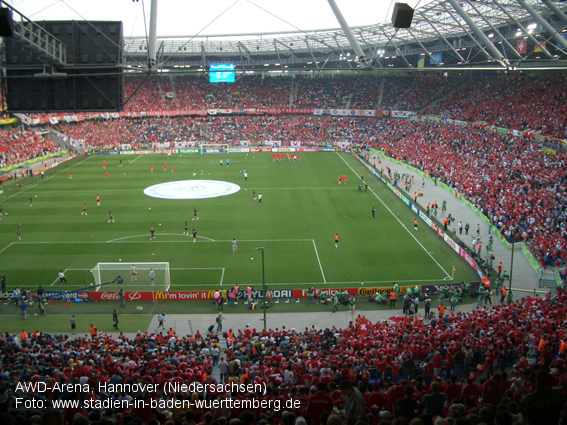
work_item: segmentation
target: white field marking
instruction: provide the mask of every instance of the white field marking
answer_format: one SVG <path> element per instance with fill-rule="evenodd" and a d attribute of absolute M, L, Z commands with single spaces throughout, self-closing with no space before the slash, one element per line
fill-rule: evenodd
<path fill-rule="evenodd" d="M 224 276 L 225 272 L 225 268 L 222 268 L 222 272 L 221 276 L 220 285 L 222 288 Z"/>
<path fill-rule="evenodd" d="M 49 176 L 44 178 L 45 179 L 41 179 L 31 186 L 20 191 L 8 197 L 3 199 L 5 201 L 10 199 L 36 186 L 36 185 L 46 181 L 62 173 L 67 171 L 72 168 L 94 157 L 87 157 L 87 158 L 69 167 L 62 170 L 58 173 Z"/>
<path fill-rule="evenodd" d="M 11 243 L 5 247 L 1 250 L 0 249 L 0 253 L 1 253 L 10 247 L 15 243 L 13 242 Z"/>
<path fill-rule="evenodd" d="M 223 268 L 219 267 L 215 267 L 217 268 L 170 268 L 170 270 L 220 270 Z M 92 269 L 77 269 L 74 268 L 70 269 L 66 269 L 66 271 L 89 271 Z M 147 271 L 150 269 L 148 268 L 143 268 L 137 267 L 138 272 L 139 271 Z M 131 264 L 131 263 L 124 261 L 123 263 L 127 265 Z M 129 267 L 128 265 L 128 269 L 129 271 Z"/>
<path fill-rule="evenodd" d="M 355 284 L 360 285 L 361 281 L 345 282 L 328 282 L 282 282 L 276 283 L 270 282 L 269 287 L 282 286 L 287 286 L 291 285 L 298 286 L 329 285 L 338 285 Z M 400 280 L 394 279 L 386 281 L 364 281 L 365 286 L 372 284 L 392 284 L 392 282 L 405 283 L 435 282 L 440 282 L 444 280 L 444 278 L 438 278 L 440 279 L 417 280 Z M 203 287 L 207 284 L 192 284 L 172 284 L 169 286 L 176 287 Z"/>
<path fill-rule="evenodd" d="M 314 240 L 312 238 L 312 241 L 315 252 L 320 269 L 323 278 L 323 282 L 327 284 L 326 280 L 319 257 L 317 248 Z"/>
<path fill-rule="evenodd" d="M 180 154 L 179 157 L 180 158 L 183 154 Z"/>
<path fill-rule="evenodd" d="M 446 275 L 448 277 L 451 279 L 451 276 L 427 250 L 417 239 L 405 225 L 401 221 L 390 209 L 374 191 L 371 187 L 370 190 L 374 195 L 390 213 L 399 223 L 406 231 L 427 254 L 438 266 Z M 358 174 L 345 160 L 342 156 L 337 153 L 337 154 L 342 161 L 358 176 Z"/>
<path fill-rule="evenodd" d="M 137 160 L 138 159 L 142 157 L 144 155 L 141 155 L 139 156 L 133 160 L 129 160 L 129 164 L 131 164 Z"/>
<path fill-rule="evenodd" d="M 52 286 L 56 283 L 59 278 L 58 276 L 50 286 Z M 65 274 L 68 270 L 69 269 L 66 269 L 62 272 Z"/>
<path fill-rule="evenodd" d="M 147 234 L 143 234 L 141 235 L 135 235 L 118 238 L 106 241 L 106 243 L 111 243 L 120 241 L 126 239 L 134 238 L 139 237 L 144 237 L 148 236 Z M 160 236 L 182 236 L 182 234 L 161 233 Z M 212 242 L 216 242 L 214 241 L 216 240 L 202 236 L 197 236 L 197 238 L 200 238 L 205 239 Z M 160 241 L 163 242 L 168 242 L 166 241 Z M 154 240 L 153 242 L 158 242 Z"/>
<path fill-rule="evenodd" d="M 151 244 L 160 243 L 187 243 L 186 239 L 180 240 L 161 241 L 157 240 L 147 241 L 130 241 L 120 240 L 124 238 L 120 238 L 115 240 L 103 241 L 79 241 L 75 242 L 67 241 L 52 242 L 44 241 L 27 242 L 21 241 L 15 242 L 12 244 L 21 245 L 27 244 L 32 245 L 36 244 L 40 245 L 45 244 L 97 244 L 120 243 L 153 243 Z M 309 242 L 313 239 L 282 239 L 280 240 L 276 239 L 274 240 L 239 240 L 239 242 Z M 229 243 L 233 240 L 210 240 L 211 243 Z M 143 236 L 149 236 L 145 234 L 143 235 L 138 235 L 126 237 L 129 238 Z M 163 234 L 166 235 L 173 235 L 182 236 L 182 234 Z M 209 239 L 201 236 L 200 238 Z"/>

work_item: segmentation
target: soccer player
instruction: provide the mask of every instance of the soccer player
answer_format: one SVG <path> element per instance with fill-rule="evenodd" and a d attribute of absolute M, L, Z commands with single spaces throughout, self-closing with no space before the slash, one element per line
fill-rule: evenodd
<path fill-rule="evenodd" d="M 199 219 L 198 217 L 198 213 L 197 212 L 196 207 L 194 207 L 194 216 L 192 220 Z"/>
<path fill-rule="evenodd" d="M 364 175 L 365 174 L 361 173 L 361 181 L 365 180 L 364 179 Z"/>
<path fill-rule="evenodd" d="M 105 169 L 106 163 L 107 162 L 103 161 L 103 169 Z"/>
<path fill-rule="evenodd" d="M 220 159 L 220 164 L 221 168 L 222 166 L 223 162 L 222 164 L 222 159 Z"/>
<path fill-rule="evenodd" d="M 109 218 L 108 223 L 112 222 L 110 221 L 115 222 L 115 220 L 113 218 L 112 212 L 110 210 L 109 212 Z"/>
<path fill-rule="evenodd" d="M 346 184 L 346 175 L 343 174 L 342 177 L 343 184 Z"/>
<path fill-rule="evenodd" d="M 256 201 L 256 194 L 254 190 L 253 193 L 253 200 Z"/>
<path fill-rule="evenodd" d="M 171 174 L 175 173 L 174 172 L 174 166 L 172 166 L 171 169 Z"/>
<path fill-rule="evenodd" d="M 196 241 L 197 233 L 195 229 L 193 229 L 192 233 L 194 241 L 195 244 Z"/>
<path fill-rule="evenodd" d="M 155 273 L 152 268 L 151 270 L 150 268 L 149 275 L 151 281 L 151 285 L 154 286 L 155 280 Z"/>
<path fill-rule="evenodd" d="M 131 274 L 131 281 L 137 280 L 137 272 L 136 268 L 134 264 L 133 263 L 130 270 Z"/>
<path fill-rule="evenodd" d="M 152 227 L 150 230 L 150 242 L 152 239 L 155 240 L 155 231 Z"/>
<path fill-rule="evenodd" d="M 86 217 L 87 213 L 87 204 L 84 204 L 83 209 L 83 213 L 82 211 L 81 215 L 85 215 Z"/>
<path fill-rule="evenodd" d="M 58 276 L 60 280 L 60 284 L 67 283 L 67 281 L 63 272 L 60 269 L 60 273 L 59 271 Z"/>
<path fill-rule="evenodd" d="M 68 171 L 69 179 L 73 178 L 72 177 L 71 174 L 71 170 Z"/>
<path fill-rule="evenodd" d="M 237 253 L 237 243 L 235 239 L 233 239 L 232 244 L 233 253 Z"/>
<path fill-rule="evenodd" d="M 375 216 L 375 208 L 373 205 L 372 210 L 372 217 L 374 220 Z"/>
<path fill-rule="evenodd" d="M 28 206 L 32 207 L 33 205 L 33 197 L 30 197 L 30 205 Z"/>
<path fill-rule="evenodd" d="M 417 232 L 418 228 L 418 224 L 417 219 L 414 219 L 414 228 Z"/>
<path fill-rule="evenodd" d="M 342 176 L 339 176 L 338 179 L 338 184 L 341 184 L 342 178 Z"/>
<path fill-rule="evenodd" d="M 96 202 L 97 206 L 100 206 L 100 198 L 98 194 L 96 196 Z"/>
<path fill-rule="evenodd" d="M 262 202 L 262 195 L 260 192 L 258 195 L 259 204 L 263 203 Z"/>
<path fill-rule="evenodd" d="M 183 234 L 186 235 L 184 234 L 188 235 L 188 225 L 187 221 L 185 221 L 184 230 Z"/>
<path fill-rule="evenodd" d="M 230 164 L 228 157 L 226 160 L 226 166 L 229 167 L 229 162 Z"/>
<path fill-rule="evenodd" d="M 339 236 L 337 232 L 334 237 L 334 239 L 335 247 L 338 248 L 339 238 Z"/>
<path fill-rule="evenodd" d="M 168 170 L 167 169 L 167 162 L 164 162 L 164 171 Z"/>
<path fill-rule="evenodd" d="M 19 226 L 17 231 L 18 239 L 19 240 L 21 240 L 21 229 Z"/>
<path fill-rule="evenodd" d="M 150 168 L 152 173 L 153 173 L 154 167 L 152 163 Z"/>
<path fill-rule="evenodd" d="M 105 178 L 107 181 L 108 177 L 108 172 L 105 172 Z"/>

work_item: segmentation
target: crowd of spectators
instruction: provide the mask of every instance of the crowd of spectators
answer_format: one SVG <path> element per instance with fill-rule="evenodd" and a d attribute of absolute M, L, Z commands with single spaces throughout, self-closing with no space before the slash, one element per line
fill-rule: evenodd
<path fill-rule="evenodd" d="M 382 150 L 388 155 L 401 160 L 427 173 L 461 193 L 488 218 L 509 241 L 524 241 L 536 255 L 542 265 L 558 265 L 565 262 L 567 255 L 567 172 L 565 166 L 567 156 L 564 151 L 555 156 L 546 154 L 536 142 L 467 126 L 437 125 L 415 122 L 390 120 L 384 122 L 377 141 L 371 145 Z"/>
<path fill-rule="evenodd" d="M 18 164 L 31 159 L 49 154 L 53 154 L 58 152 L 60 148 L 57 144 L 36 134 L 33 128 L 28 129 L 12 128 L 9 128 L 0 130 L 0 168 L 2 168 Z"/>
<path fill-rule="evenodd" d="M 557 74 L 551 74 L 537 77 L 520 75 L 516 76 L 486 77 L 472 78 L 442 101 L 426 111 L 430 113 L 440 114 L 444 117 L 466 121 L 484 121 L 491 125 L 520 130 L 540 130 L 543 134 L 561 138 L 566 138 L 567 112 L 567 79 L 565 75 Z"/>
<path fill-rule="evenodd" d="M 167 333 L 139 333 L 132 339 L 101 334 L 91 336 L 30 334 L 23 330 L 19 337 L 7 334 L 1 336 L 0 411 L 11 413 L 2 416 L 2 424 L 41 423 L 45 410 L 17 409 L 13 397 L 42 399 L 48 407 L 54 399 L 81 400 L 78 407 L 64 409 L 65 420 L 72 425 L 107 424 L 157 424 L 152 419 L 171 425 L 265 424 L 432 425 L 511 425 L 515 423 L 559 425 L 567 394 L 565 317 L 567 296 L 560 291 L 554 296 L 524 298 L 510 305 L 450 314 L 429 320 L 385 320 L 372 324 L 360 316 L 345 329 L 330 328 L 318 330 L 313 327 L 302 330 L 279 328 L 263 332 L 249 327 L 233 332 L 178 336 L 171 330 Z M 83 400 L 202 400 L 228 397 L 233 399 L 298 400 L 294 406 L 278 411 L 257 407 L 246 414 L 242 409 L 219 408 L 208 411 L 193 405 L 188 408 L 154 408 L 141 406 L 92 410 L 84 408 Z M 203 383 L 265 384 L 266 392 L 235 391 L 221 392 L 163 392 L 166 383 L 188 384 Z M 17 384 L 41 382 L 52 388 L 54 384 L 89 384 L 88 391 L 48 391 L 36 394 L 17 391 Z M 156 384 L 157 392 L 129 391 L 105 391 L 98 384 Z M 560 424 L 567 423 L 565 413 Z"/>

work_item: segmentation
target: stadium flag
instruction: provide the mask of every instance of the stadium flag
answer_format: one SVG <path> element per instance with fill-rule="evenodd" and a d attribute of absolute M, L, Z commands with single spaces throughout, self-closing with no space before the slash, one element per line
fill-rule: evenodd
<path fill-rule="evenodd" d="M 545 50 L 546 48 L 546 42 L 544 41 L 540 42 L 536 42 L 536 43 L 534 46 L 534 52 L 542 52 L 544 48 Z"/>
<path fill-rule="evenodd" d="M 363 315 L 360 322 L 358 331 L 359 335 L 364 336 L 368 335 L 369 330 L 371 325 L 371 322 L 364 316 Z"/>
<path fill-rule="evenodd" d="M 55 117 L 51 116 L 50 118 L 49 116 L 49 122 L 53 125 L 58 124 L 59 121 L 57 117 Z"/>
<path fill-rule="evenodd" d="M 526 41 L 522 39 L 523 40 L 518 40 L 516 44 L 516 50 L 517 52 L 522 54 L 527 52 L 527 45 Z"/>
<path fill-rule="evenodd" d="M 443 61 L 442 57 L 442 53 L 432 53 L 430 59 L 430 65 L 436 65 L 436 63 L 437 61 L 437 64 L 441 64 Z"/>
<path fill-rule="evenodd" d="M 425 62 L 425 57 L 420 57 L 420 59 L 418 61 L 418 68 L 424 68 Z"/>

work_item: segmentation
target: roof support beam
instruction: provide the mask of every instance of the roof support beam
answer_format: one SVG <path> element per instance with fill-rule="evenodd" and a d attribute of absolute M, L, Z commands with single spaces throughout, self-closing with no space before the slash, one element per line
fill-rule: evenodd
<path fill-rule="evenodd" d="M 150 18 L 148 46 L 148 67 L 151 72 L 157 72 L 156 66 L 157 50 L 157 22 L 158 0 L 151 0 Z"/>
<path fill-rule="evenodd" d="M 377 46 L 373 53 L 372 60 L 371 64 L 373 68 L 376 61 L 379 65 L 381 69 L 383 66 L 379 60 L 380 56 L 378 53 L 378 48 Z M 372 49 L 369 44 L 365 38 L 361 33 L 360 37 L 365 44 L 367 48 L 372 53 Z"/>
<path fill-rule="evenodd" d="M 334 0 L 327 0 L 340 25 L 343 31 L 351 46 L 356 54 L 361 67 L 366 68 L 371 67 L 352 31 L 348 25 L 341 12 Z"/>
<path fill-rule="evenodd" d="M 505 7 L 498 2 L 498 0 L 493 0 L 494 5 L 495 4 L 517 25 L 528 38 L 528 39 L 534 43 L 534 45 L 539 44 L 539 41 L 530 33 L 528 29 L 527 29 L 512 16 Z M 540 45 L 543 53 L 551 59 L 554 59 L 550 52 L 544 47 Z"/>
<path fill-rule="evenodd" d="M 542 17 L 524 0 L 517 0 L 530 14 L 534 18 L 538 24 L 540 24 L 545 31 L 558 43 L 563 46 L 563 48 L 567 50 L 567 41 L 546 21 Z"/>
<path fill-rule="evenodd" d="M 239 52 L 240 59 L 242 64 L 242 67 L 245 71 L 245 62 L 243 57 L 242 50 L 242 49 L 240 41 L 237 45 Z"/>
<path fill-rule="evenodd" d="M 455 21 L 467 35 L 472 41 L 474 43 L 475 43 L 480 50 L 489 60 L 493 60 L 495 58 L 488 52 L 487 52 L 485 48 L 480 44 L 476 38 L 472 36 L 469 32 L 457 18 L 447 7 L 446 5 L 443 5 L 447 12 Z M 492 43 L 489 41 L 490 45 L 494 47 Z M 467 58 L 467 62 L 469 61 Z"/>
<path fill-rule="evenodd" d="M 319 70 L 319 66 L 317 62 L 317 61 L 314 56 L 311 48 L 308 41 L 307 37 L 306 36 L 305 42 L 310 54 L 315 65 L 318 70 Z"/>
<path fill-rule="evenodd" d="M 411 68 L 412 66 L 407 59 L 400 50 L 394 42 L 394 40 L 393 42 L 394 36 L 392 36 L 389 43 L 393 45 L 398 55 L 402 57 L 407 66 Z"/>
<path fill-rule="evenodd" d="M 477 12 L 479 16 L 481 16 L 494 32 L 498 34 L 500 37 L 500 39 L 509 49 L 511 51 L 520 59 L 522 59 L 522 56 L 516 51 L 515 47 L 510 44 L 506 38 L 502 36 L 502 35 L 498 30 L 478 9 L 475 5 L 474 3 L 469 0 L 466 0 L 467 2 L 471 7 L 471 8 Z"/>
<path fill-rule="evenodd" d="M 494 45 L 490 40 L 480 29 L 473 20 L 460 5 L 457 0 L 447 0 L 453 7 L 458 14 L 462 17 L 472 30 L 475 35 L 479 38 L 488 49 L 494 58 L 504 66 L 507 67 L 509 66 L 509 62 L 500 52 Z"/>
<path fill-rule="evenodd" d="M 427 56 L 429 56 L 430 59 L 434 61 L 437 66 L 441 65 L 437 62 L 437 61 L 430 53 L 420 41 L 413 33 L 409 27 L 408 30 L 408 31 L 412 36 L 415 40 L 421 47 L 424 51 Z"/>
<path fill-rule="evenodd" d="M 205 43 L 201 42 L 201 54 L 202 58 L 201 63 L 202 61 L 202 67 L 205 68 L 206 66 L 206 53 L 205 49 L 204 44 Z"/>
<path fill-rule="evenodd" d="M 275 39 L 273 42 L 275 50 L 277 54 L 281 69 L 284 70 L 284 66 L 280 56 L 279 49 L 277 48 L 277 44 Z"/>
<path fill-rule="evenodd" d="M 347 56 L 344 51 L 341 45 L 338 41 L 336 35 L 332 37 L 335 41 L 340 50 L 342 55 L 345 59 L 347 61 L 347 65 L 352 69 L 352 67 L 351 63 L 347 58 Z"/>
<path fill-rule="evenodd" d="M 443 35 L 436 27 L 425 15 L 426 14 L 421 14 L 421 16 L 424 20 L 428 22 L 435 32 L 449 47 L 453 52 L 453 53 L 457 55 L 461 62 L 465 63 L 466 61 L 458 51 L 456 51 L 452 44 L 446 39 Z"/>
<path fill-rule="evenodd" d="M 543 0 L 542 2 L 556 14 L 563 22 L 567 23 L 567 15 L 561 10 L 552 2 L 547 0 Z"/>

